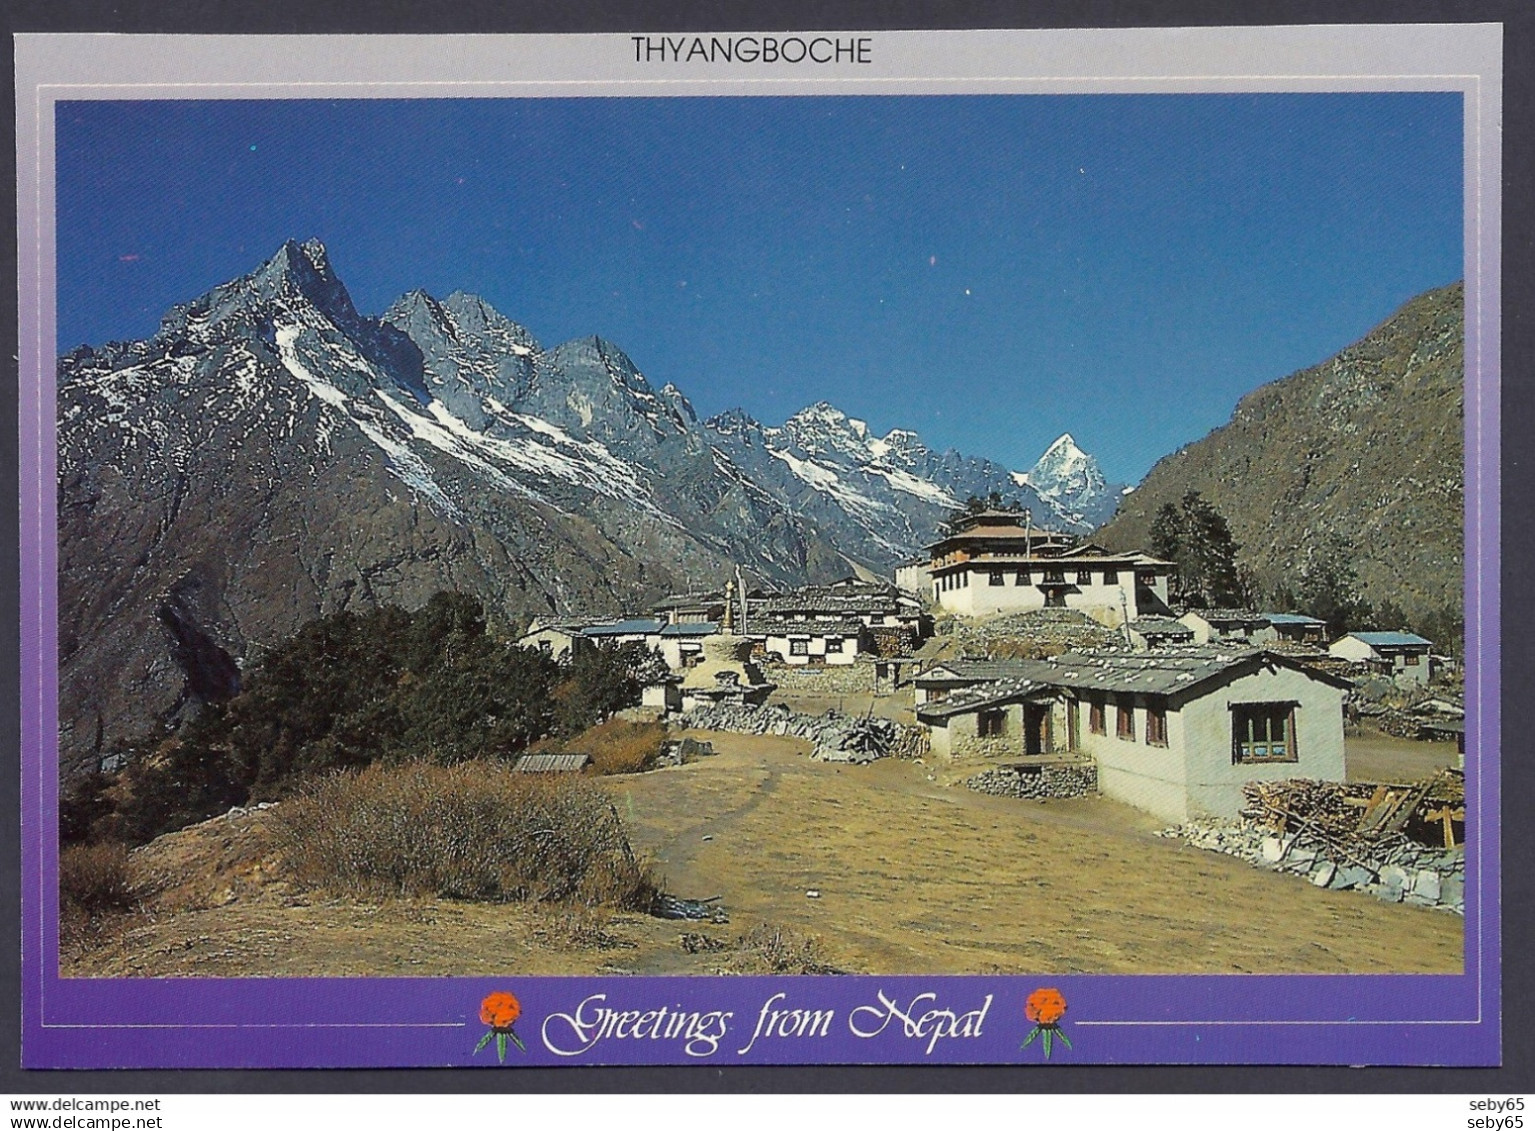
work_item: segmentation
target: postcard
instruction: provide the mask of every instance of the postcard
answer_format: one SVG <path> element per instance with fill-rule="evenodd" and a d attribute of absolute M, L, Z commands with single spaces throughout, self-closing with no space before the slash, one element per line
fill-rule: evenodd
<path fill-rule="evenodd" d="M 27 1067 L 481 1067 L 683 1064 L 1499 1064 L 1499 446 L 1500 30 L 1496 25 L 1131 30 L 334 37 L 18 36 L 17 57 L 21 302 L 23 1057 Z"/>

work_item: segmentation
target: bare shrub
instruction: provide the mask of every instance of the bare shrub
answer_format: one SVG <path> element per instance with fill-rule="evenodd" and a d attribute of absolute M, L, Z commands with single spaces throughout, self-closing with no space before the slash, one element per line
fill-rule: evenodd
<path fill-rule="evenodd" d="M 610 932 L 611 914 L 606 908 L 588 906 L 577 903 L 568 903 L 548 908 L 543 919 L 534 929 L 533 934 L 543 945 L 560 950 L 607 950 L 629 948 L 634 946 Z"/>
<path fill-rule="evenodd" d="M 600 775 L 630 774 L 642 772 L 654 766 L 667 737 L 666 727 L 658 722 L 636 722 L 615 718 L 594 726 L 571 738 L 540 743 L 535 749 L 586 754 L 591 757 L 593 771 Z"/>
<path fill-rule="evenodd" d="M 826 959 L 819 936 L 805 934 L 787 926 L 762 924 L 726 943 L 698 934 L 681 936 L 683 950 L 692 953 L 723 951 L 723 963 L 718 972 L 724 974 L 834 974 L 843 973 Z"/>
<path fill-rule="evenodd" d="M 139 890 L 128 848 L 119 842 L 106 841 L 90 844 L 72 845 L 62 850 L 59 861 L 59 884 L 61 911 L 83 913 L 87 918 L 130 909 L 139 899 Z"/>
<path fill-rule="evenodd" d="M 322 780 L 271 811 L 273 835 L 296 882 L 351 897 L 432 896 L 481 901 L 571 902 L 642 910 L 652 903 L 657 887 L 647 868 L 634 858 L 623 824 L 604 792 L 591 781 L 566 776 L 520 775 L 490 763 L 469 762 L 447 767 L 421 763 L 372 767 Z"/>

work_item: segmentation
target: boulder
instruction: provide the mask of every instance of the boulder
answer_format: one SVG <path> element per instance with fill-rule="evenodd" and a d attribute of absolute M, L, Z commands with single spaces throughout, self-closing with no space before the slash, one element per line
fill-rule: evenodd
<path fill-rule="evenodd" d="M 1411 890 L 1413 895 L 1417 896 L 1430 903 L 1436 902 L 1440 899 L 1442 884 L 1439 872 L 1428 869 L 1424 869 L 1417 872 L 1413 880 Z"/>

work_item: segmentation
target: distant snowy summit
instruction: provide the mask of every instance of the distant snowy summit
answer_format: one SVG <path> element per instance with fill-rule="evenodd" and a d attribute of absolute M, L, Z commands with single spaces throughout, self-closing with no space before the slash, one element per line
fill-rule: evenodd
<path fill-rule="evenodd" d="M 933 541 L 940 524 L 971 496 L 1001 498 L 1032 511 L 1036 524 L 1082 533 L 1093 527 L 1103 481 L 1094 462 L 1063 437 L 1025 477 L 990 459 L 932 450 L 907 427 L 876 437 L 865 422 L 821 401 L 767 427 L 737 408 L 704 422 L 675 384 L 656 388 L 619 346 L 595 335 L 545 349 L 530 332 L 473 294 L 408 292 L 377 316 L 359 313 L 320 242 L 287 243 L 254 271 L 168 310 L 152 338 L 70 350 L 57 363 L 61 606 L 74 610 L 61 658 L 61 741 L 68 765 L 88 765 L 101 743 L 173 716 L 247 656 L 322 612 L 392 602 L 416 606 L 440 588 L 472 593 L 507 622 L 552 612 L 616 609 L 669 593 L 711 586 L 737 565 L 763 583 L 783 586 L 836 579 L 861 566 L 885 576 Z M 125 669 L 147 672 L 144 684 L 101 698 L 96 691 Z"/>
<path fill-rule="evenodd" d="M 1124 485 L 1112 485 L 1108 483 L 1096 458 L 1081 449 L 1069 432 L 1063 434 L 1049 446 L 1030 471 L 1014 476 L 1019 485 L 1034 488 L 1068 524 L 1095 527 L 1112 516 L 1119 497 L 1128 492 Z"/>

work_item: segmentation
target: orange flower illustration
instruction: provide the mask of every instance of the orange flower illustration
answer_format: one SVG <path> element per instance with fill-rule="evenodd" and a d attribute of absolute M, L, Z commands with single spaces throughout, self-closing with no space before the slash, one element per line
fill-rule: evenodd
<path fill-rule="evenodd" d="M 497 991 L 487 995 L 482 1002 L 479 1015 L 482 1022 L 488 1026 L 488 1030 L 475 1047 L 473 1054 L 477 1054 L 494 1039 L 496 1044 L 498 1061 L 504 1063 L 508 1039 L 515 1044 L 520 1051 L 526 1053 L 526 1047 L 513 1028 L 523 1009 L 516 996 L 508 992 Z"/>
<path fill-rule="evenodd" d="M 1067 1009 L 1067 1004 L 1063 994 L 1056 988 L 1039 988 L 1029 995 L 1024 1004 L 1024 1015 L 1034 1026 L 1021 1047 L 1025 1048 L 1037 1038 L 1042 1037 L 1042 1046 L 1047 1060 L 1051 1055 L 1054 1041 L 1058 1039 L 1069 1049 L 1073 1046 L 1061 1027 L 1062 1019 Z"/>

